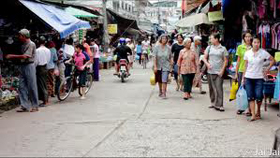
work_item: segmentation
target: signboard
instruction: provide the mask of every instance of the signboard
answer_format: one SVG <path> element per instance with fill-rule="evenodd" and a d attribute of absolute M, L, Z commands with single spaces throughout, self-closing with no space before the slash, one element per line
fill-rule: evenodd
<path fill-rule="evenodd" d="M 108 33 L 111 34 L 117 34 L 118 32 L 118 25 L 116 24 L 108 24 Z"/>
<path fill-rule="evenodd" d="M 215 11 L 213 12 L 208 12 L 208 18 L 210 22 L 224 20 L 223 14 L 222 11 Z"/>

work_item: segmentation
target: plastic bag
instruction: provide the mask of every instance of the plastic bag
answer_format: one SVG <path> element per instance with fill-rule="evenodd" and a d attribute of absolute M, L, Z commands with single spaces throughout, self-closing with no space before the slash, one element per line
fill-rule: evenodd
<path fill-rule="evenodd" d="M 140 58 L 141 57 L 137 54 L 135 57 L 135 60 L 139 60 Z"/>
<path fill-rule="evenodd" d="M 240 86 L 240 87 L 236 95 L 236 100 L 237 100 L 236 104 L 236 108 L 239 110 L 243 110 L 245 111 L 248 107 L 248 103 L 249 105 L 246 91 L 243 86 Z"/>
<path fill-rule="evenodd" d="M 280 73 L 278 73 L 277 76 L 276 82 L 275 83 L 274 96 L 273 98 L 277 100 L 279 100 L 279 93 L 280 79 Z"/>
<path fill-rule="evenodd" d="M 238 83 L 239 82 L 236 81 L 232 82 L 232 86 L 230 92 L 230 96 L 229 101 L 235 100 L 236 98 L 236 94 L 238 90 Z"/>
<path fill-rule="evenodd" d="M 152 73 L 150 79 L 150 83 L 152 86 L 156 85 L 155 75 L 156 74 Z"/>

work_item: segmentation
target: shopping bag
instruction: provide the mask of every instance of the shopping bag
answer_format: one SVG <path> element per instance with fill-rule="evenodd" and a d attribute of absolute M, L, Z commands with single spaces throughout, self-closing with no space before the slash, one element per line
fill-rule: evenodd
<path fill-rule="evenodd" d="M 117 61 L 117 55 L 114 55 L 113 60 L 116 61 Z"/>
<path fill-rule="evenodd" d="M 232 86 L 230 92 L 230 96 L 229 101 L 235 100 L 236 98 L 236 94 L 238 90 L 238 82 L 236 81 L 235 80 L 232 84 Z"/>
<path fill-rule="evenodd" d="M 279 100 L 279 92 L 280 86 L 279 88 L 280 84 L 280 73 L 278 73 L 277 76 L 275 84 L 274 95 L 274 97 L 273 98 L 277 100 Z"/>
<path fill-rule="evenodd" d="M 156 82 L 155 75 L 156 74 L 152 73 L 150 79 L 150 83 L 152 86 L 156 85 Z"/>
<path fill-rule="evenodd" d="M 236 108 L 239 110 L 243 110 L 245 111 L 248 107 L 248 100 L 246 91 L 243 86 L 240 86 L 240 87 L 236 95 L 236 102 L 237 100 L 236 104 Z"/>
<path fill-rule="evenodd" d="M 135 57 L 135 60 L 139 60 L 140 58 L 141 57 L 137 54 Z"/>

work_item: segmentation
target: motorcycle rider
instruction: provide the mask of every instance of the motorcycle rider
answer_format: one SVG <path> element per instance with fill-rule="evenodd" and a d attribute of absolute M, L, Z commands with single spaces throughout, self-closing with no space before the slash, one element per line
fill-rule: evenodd
<path fill-rule="evenodd" d="M 122 59 L 124 59 L 128 61 L 126 62 L 129 63 L 129 62 L 128 56 L 133 54 L 132 53 L 131 49 L 127 46 L 126 45 L 126 40 L 124 38 L 120 38 L 119 42 L 119 46 L 114 50 L 114 55 L 117 55 L 117 58 L 115 66 L 116 73 L 115 71 L 114 75 L 118 75 L 120 67 L 119 61 Z M 128 76 L 130 75 L 129 70 L 129 64 L 128 64 L 127 64 L 126 68 Z"/>

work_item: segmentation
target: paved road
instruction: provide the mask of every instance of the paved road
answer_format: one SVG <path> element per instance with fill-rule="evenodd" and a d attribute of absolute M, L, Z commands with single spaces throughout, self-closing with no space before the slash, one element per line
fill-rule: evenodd
<path fill-rule="evenodd" d="M 136 156 L 140 157 L 159 156 L 252 156 L 260 156 L 261 152 L 272 147 L 274 132 L 279 126 L 279 119 L 276 115 L 277 111 L 275 107 L 271 106 L 267 112 L 263 112 L 263 120 L 252 123 L 248 122 L 245 116 L 236 116 L 235 111 L 234 102 L 230 102 L 226 101 L 225 106 L 226 112 L 222 113 L 207 108 L 209 104 L 209 100 L 208 95 L 202 95 L 198 94 L 198 89 L 194 90 L 193 99 L 187 101 L 181 100 L 182 94 L 175 91 L 174 81 L 169 87 L 168 100 L 163 100 L 158 97 L 156 88 L 149 85 L 150 70 L 143 70 L 138 66 L 132 72 L 131 78 L 124 84 L 118 79 L 112 75 L 113 70 L 103 70 L 101 74 L 101 82 L 95 83 L 94 87 L 87 96 L 87 100 L 80 100 L 75 92 L 66 102 L 58 102 L 54 99 L 54 104 L 45 108 L 41 108 L 38 113 L 16 113 L 14 110 L 1 114 L 0 121 L 0 156 L 74 156 L 81 157 L 104 156 L 116 156 L 120 157 L 127 156 Z M 225 82 L 225 100 L 228 100 L 229 88 L 229 83 Z M 204 85 L 204 89 L 207 90 L 207 85 Z"/>

